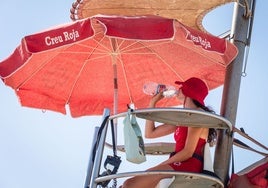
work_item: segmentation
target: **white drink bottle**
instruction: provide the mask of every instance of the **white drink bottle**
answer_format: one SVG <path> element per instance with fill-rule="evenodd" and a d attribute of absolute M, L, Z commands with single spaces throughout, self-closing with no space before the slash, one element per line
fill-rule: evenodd
<path fill-rule="evenodd" d="M 148 95 L 155 95 L 160 92 L 163 91 L 163 96 L 167 98 L 173 97 L 174 96 L 178 93 L 177 89 L 173 86 L 162 84 L 161 84 L 154 82 L 146 82 L 143 86 L 143 92 Z"/>

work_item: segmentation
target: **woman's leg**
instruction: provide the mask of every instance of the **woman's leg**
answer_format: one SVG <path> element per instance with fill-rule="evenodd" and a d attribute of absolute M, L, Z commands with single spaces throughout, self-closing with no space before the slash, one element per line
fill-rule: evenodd
<path fill-rule="evenodd" d="M 122 184 L 122 188 L 153 188 L 158 184 L 161 179 L 167 178 L 171 178 L 173 176 L 171 175 L 165 175 L 161 174 L 163 175 L 154 175 L 138 176 L 131 178 L 125 181 L 123 185 Z M 159 165 L 157 166 L 156 166 L 147 170 L 147 171 L 162 170 L 174 170 L 168 165 Z"/>

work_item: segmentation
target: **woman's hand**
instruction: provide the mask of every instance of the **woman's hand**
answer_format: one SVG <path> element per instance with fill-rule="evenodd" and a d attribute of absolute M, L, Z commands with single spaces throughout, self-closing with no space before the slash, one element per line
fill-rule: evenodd
<path fill-rule="evenodd" d="M 164 99 L 163 92 L 159 92 L 158 94 L 154 95 L 151 99 L 149 104 L 149 108 L 151 108 L 155 107 L 156 103 L 162 99 L 163 97 Z"/>

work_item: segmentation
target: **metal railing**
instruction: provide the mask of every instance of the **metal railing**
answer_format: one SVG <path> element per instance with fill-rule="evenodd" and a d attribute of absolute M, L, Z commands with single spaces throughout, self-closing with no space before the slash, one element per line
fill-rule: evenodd
<path fill-rule="evenodd" d="M 139 176 L 159 174 L 169 174 L 176 177 L 175 179 L 180 177 L 184 178 L 187 177 L 193 180 L 197 180 L 198 179 L 206 182 L 214 187 L 220 188 L 224 186 L 221 180 L 215 176 L 206 174 L 198 173 L 194 173 L 171 171 L 141 171 L 110 174 L 103 176 L 100 175 L 100 169 L 103 155 L 103 151 L 106 144 L 105 140 L 109 123 L 111 120 L 126 116 L 127 112 L 114 115 L 109 117 L 110 111 L 106 109 L 103 114 L 103 120 L 109 116 L 107 122 L 103 122 L 102 131 L 100 128 L 96 128 L 95 132 L 95 136 L 93 140 L 92 150 L 85 184 L 85 188 L 96 188 L 102 182 L 108 181 L 114 179 L 135 176 Z M 168 123 L 173 125 L 196 126 L 200 126 L 209 128 L 224 129 L 231 131 L 232 127 L 231 123 L 226 119 L 221 116 L 214 114 L 202 111 L 188 109 L 174 108 L 148 108 L 146 109 L 133 110 L 133 114 L 140 118 L 144 119 L 148 119 L 156 121 L 163 123 Z"/>

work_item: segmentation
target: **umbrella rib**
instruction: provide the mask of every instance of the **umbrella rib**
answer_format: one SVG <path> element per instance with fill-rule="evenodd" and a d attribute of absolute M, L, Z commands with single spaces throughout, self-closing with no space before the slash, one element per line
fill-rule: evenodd
<path fill-rule="evenodd" d="M 174 71 L 174 73 L 177 77 L 181 78 L 181 76 L 177 74 L 177 73 L 173 67 L 172 69 L 172 66 L 167 63 L 161 56 L 150 48 L 147 48 L 151 46 L 147 46 L 142 43 L 141 44 L 145 46 L 143 47 L 148 49 L 148 50 L 152 52 L 152 54 L 154 54 L 167 66 L 173 73 Z M 167 41 L 169 42 L 165 42 L 165 43 L 169 43 L 173 41 Z"/>
<path fill-rule="evenodd" d="M 129 86 L 128 81 L 126 74 L 126 72 L 124 64 L 122 60 L 122 58 L 118 58 L 117 56 L 117 61 L 118 59 L 122 67 L 124 79 L 126 84 L 126 86 L 130 100 L 130 103 L 133 104 L 133 98 L 131 94 Z"/>
<path fill-rule="evenodd" d="M 121 57 L 121 54 L 124 48 L 120 49 L 121 45 L 122 46 L 124 42 L 122 39 L 122 42 L 118 43 L 118 40 L 114 38 L 116 40 L 110 40 L 111 46 L 115 47 L 113 48 L 116 55 L 116 62 L 119 61 L 122 68 L 124 80 L 125 81 L 128 94 L 129 95 L 130 103 L 133 103 L 133 97 L 132 97 L 128 83 L 128 79 L 127 78 L 125 69 L 124 64 Z M 133 45 L 135 44 L 131 43 L 133 44 L 126 47 L 129 47 Z M 114 41 L 117 44 L 113 44 Z"/>
<path fill-rule="evenodd" d="M 174 44 L 175 43 L 178 45 L 182 46 L 183 48 L 187 48 L 188 50 L 200 55 L 200 56 L 207 57 L 205 58 L 209 59 L 215 63 L 218 64 L 223 67 L 226 67 L 224 64 L 215 59 L 205 55 L 205 54 L 198 52 L 199 51 L 192 48 L 190 48 L 186 46 L 181 45 L 179 42 L 175 42 L 174 40 Z M 219 52 L 215 52 L 213 53 L 217 53 Z M 208 50 L 207 52 L 209 52 Z"/>
<path fill-rule="evenodd" d="M 158 46 L 166 43 L 170 43 L 172 41 L 159 41 L 159 43 L 155 43 L 150 45 L 145 46 L 147 45 L 144 45 L 143 41 L 136 41 L 132 43 L 130 44 L 132 45 L 129 45 L 121 49 L 120 51 L 124 51 L 124 53 L 127 52 L 137 50 L 144 48 L 146 48 L 154 46 Z M 130 49 L 127 49 L 130 47 L 136 44 L 141 44 L 142 46 L 143 47 L 138 47 Z"/>
<path fill-rule="evenodd" d="M 165 41 L 161 41 L 160 39 L 159 43 L 155 43 L 150 45 L 144 45 L 143 41 L 141 40 L 142 41 L 137 41 L 126 47 L 121 49 L 120 51 L 124 51 L 124 53 L 130 52 L 131 51 L 138 50 L 142 48 L 146 48 L 149 49 L 149 47 L 156 46 L 168 43 L 173 43 L 188 49 L 189 50 L 202 56 L 205 57 L 218 64 L 221 66 L 225 67 L 225 65 L 219 61 L 215 59 L 208 56 L 205 56 L 205 54 L 198 52 L 199 51 L 192 48 L 190 48 L 186 46 L 182 45 L 178 42 L 173 40 Z M 128 48 L 138 43 L 141 44 L 145 47 L 140 47 L 129 49 L 127 51 L 127 47 Z M 141 53 L 134 53 L 137 54 L 143 54 Z M 154 54 L 156 53 L 154 52 L 153 52 Z M 150 53 L 145 53 L 148 54 Z M 215 53 L 217 53 L 216 51 Z"/>
<path fill-rule="evenodd" d="M 131 105 L 132 103 L 133 105 L 133 98 L 131 94 L 126 73 L 125 67 L 121 57 L 117 57 L 120 56 L 122 52 L 125 54 L 129 53 L 134 54 L 153 54 L 159 57 L 163 63 L 167 65 L 170 69 L 171 70 L 179 77 L 180 77 L 176 72 L 169 64 L 164 61 L 162 57 L 161 57 L 154 51 L 149 47 L 161 45 L 164 43 L 170 43 L 170 41 L 162 41 L 158 43 L 157 43 L 147 46 L 141 41 L 137 41 L 119 50 L 118 49 L 123 45 L 124 41 L 123 41 L 119 44 L 121 45 L 116 45 L 117 47 L 115 51 L 118 52 L 118 51 L 121 53 L 117 53 L 116 59 L 120 62 L 123 71 L 123 75 L 126 85 L 126 86 L 128 93 Z M 152 53 L 131 53 L 131 51 L 135 51 L 141 49 L 143 49 L 141 48 L 147 49 Z M 136 44 L 138 43 L 142 45 L 141 47 L 134 48 L 127 50 L 126 49 Z M 117 42 L 118 42 L 118 40 L 114 40 Z"/>
<path fill-rule="evenodd" d="M 81 45 L 80 43 L 80 46 L 82 46 L 92 49 L 91 53 L 88 55 L 87 59 L 83 64 L 78 74 L 70 92 L 66 101 L 66 104 L 69 104 L 70 99 L 73 92 L 76 84 L 78 81 L 78 80 L 84 69 L 84 68 L 89 61 L 90 63 L 90 60 L 93 60 L 102 58 L 106 56 L 109 56 L 109 53 L 106 52 L 109 52 L 109 48 L 105 47 L 107 46 L 102 45 L 101 41 L 103 41 L 105 37 L 101 37 L 103 38 L 99 41 L 98 41 L 95 39 L 93 39 L 96 43 L 95 47 L 93 47 L 86 45 Z M 93 53 L 96 54 L 103 54 L 103 56 L 98 56 L 94 58 L 89 58 Z M 99 48 L 96 47 L 101 46 L 105 49 L 102 50 Z M 95 52 L 98 51 L 102 51 L 98 53 Z M 104 50 L 106 49 L 107 51 Z M 82 52 L 77 52 L 80 53 Z"/>
<path fill-rule="evenodd" d="M 35 73 L 36 75 L 38 71 L 39 73 L 39 69 L 40 70 L 55 57 L 57 54 L 53 55 L 55 56 L 52 56 L 47 60 L 40 66 L 28 77 L 16 87 L 16 89 L 20 89 L 25 83 L 33 77 L 34 77 Z M 17 71 L 21 69 L 28 64 L 27 63 L 28 62 L 32 59 L 32 57 L 31 55 L 25 64 L 24 62 L 23 67 L 22 65 L 19 69 L 15 70 Z M 13 75 L 15 73 L 14 71 Z"/>
<path fill-rule="evenodd" d="M 100 46 L 104 48 L 103 52 L 105 53 L 110 52 L 111 52 L 111 48 L 110 50 L 107 46 L 103 45 L 102 41 L 106 38 L 105 37 L 104 35 L 101 40 L 97 41 L 99 40 L 93 39 L 98 45 L 95 46 L 99 46 Z M 96 47 L 92 49 L 95 50 L 96 50 L 96 48 Z M 100 51 L 102 50 L 98 48 L 99 52 Z M 106 48 L 106 52 L 105 50 Z"/>
<path fill-rule="evenodd" d="M 164 43 L 170 43 L 170 41 L 166 41 L 158 43 L 157 43 L 147 46 L 141 41 L 137 41 L 133 43 L 124 48 L 123 49 L 126 49 L 138 43 L 142 45 L 142 47 L 140 47 L 128 50 L 124 50 L 124 54 L 127 54 L 127 52 L 134 51 L 144 48 L 148 49 L 151 53 L 130 53 L 133 54 L 153 54 L 160 58 L 162 62 L 168 66 L 170 70 L 171 70 L 179 77 L 180 77 L 176 72 L 168 63 L 164 61 L 162 57 L 161 57 L 154 51 L 149 47 L 160 45 Z M 133 105 L 133 97 L 131 96 L 130 87 L 129 89 L 128 79 L 127 79 L 125 67 L 123 61 L 122 63 L 122 58 L 119 58 L 117 55 L 117 61 L 119 61 L 121 65 L 123 72 L 124 80 L 125 80 L 128 93 L 130 100 L 130 101 Z M 117 46 L 121 46 L 123 44 L 123 40 L 122 42 Z M 121 53 L 118 53 L 118 55 L 121 55 Z M 122 49 L 121 50 L 120 48 L 120 52 L 122 52 Z"/>
<path fill-rule="evenodd" d="M 202 56 L 207 58 L 216 63 L 224 67 L 226 67 L 221 62 L 215 61 L 215 59 L 208 56 L 206 56 L 202 53 L 198 52 L 198 51 L 193 49 L 186 46 L 181 45 L 179 42 L 171 41 L 162 41 L 162 42 L 150 45 L 146 45 L 142 42 L 144 41 L 138 41 L 134 43 L 131 44 L 133 45 L 137 43 L 141 44 L 142 45 L 144 46 L 142 47 L 138 47 L 133 49 L 125 50 L 124 49 L 124 53 L 130 52 L 131 51 L 138 50 L 142 48 L 146 48 L 150 50 L 153 54 L 157 54 L 158 56 L 158 54 L 152 51 L 149 47 L 161 45 L 167 43 L 174 43 L 188 49 L 189 50 Z M 141 53 L 134 53 L 137 54 L 143 54 Z M 146 54 L 150 54 L 148 53 L 143 53 Z M 128 47 L 131 46 L 130 44 Z M 125 49 L 127 48 L 126 46 Z"/>
<path fill-rule="evenodd" d="M 136 41 L 125 47 L 120 49 L 120 53 L 125 53 L 125 54 L 129 52 L 130 54 L 132 50 L 133 51 L 138 50 L 144 48 L 150 49 L 149 47 L 157 46 L 162 45 L 168 43 L 174 43 L 188 49 L 189 50 L 200 55 L 209 59 L 217 64 L 219 64 L 221 66 L 225 67 L 225 65 L 219 61 L 211 57 L 207 56 L 204 56 L 206 55 L 197 51 L 199 50 L 195 50 L 186 46 L 182 45 L 178 42 L 172 40 L 168 41 L 161 41 L 160 39 L 159 43 L 155 43 L 150 45 L 145 45 L 142 40 L 140 41 Z M 127 49 L 130 47 L 136 44 L 138 43 L 142 45 L 144 46 L 142 47 L 138 47 L 130 49 Z M 131 53 L 134 54 L 144 54 L 142 53 Z M 153 52 L 151 53 L 155 54 L 157 53 Z M 150 54 L 148 53 L 143 53 L 146 54 Z M 122 45 L 123 41 L 121 44 Z"/>
<path fill-rule="evenodd" d="M 96 50 L 101 52 L 99 53 L 106 53 L 110 50 L 105 46 L 100 44 L 102 43 L 99 42 L 97 41 L 96 41 L 98 45 L 99 43 L 99 46 L 101 46 L 105 49 L 101 49 L 99 48 L 97 49 L 96 47 L 92 47 L 87 45 L 82 44 L 78 44 L 79 46 L 86 47 L 86 48 Z M 70 51 L 70 53 L 89 53 L 87 52 L 74 52 Z M 96 53 L 95 51 L 94 53 Z"/>

